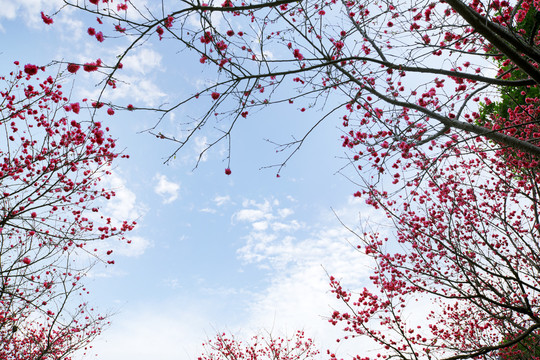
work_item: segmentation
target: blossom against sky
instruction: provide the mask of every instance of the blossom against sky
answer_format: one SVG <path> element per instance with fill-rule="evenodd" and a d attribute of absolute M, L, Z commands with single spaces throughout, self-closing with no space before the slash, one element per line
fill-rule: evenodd
<path fill-rule="evenodd" d="M 111 326 L 92 346 L 102 360 L 173 359 L 195 359 L 201 343 L 221 330 L 246 335 L 265 331 L 286 335 L 303 328 L 322 350 L 339 347 L 335 340 L 340 333 L 325 320 L 332 310 L 333 298 L 329 291 L 327 272 L 356 287 L 365 284 L 370 265 L 354 248 L 354 236 L 341 225 L 336 216 L 353 227 L 369 219 L 374 223 L 382 223 L 358 200 L 353 200 L 354 184 L 336 172 L 346 163 L 340 145 L 340 123 L 322 124 L 276 179 L 275 169 L 259 169 L 284 160 L 268 140 L 286 141 L 310 127 L 310 117 L 299 112 L 278 107 L 241 122 L 232 138 L 231 175 L 226 175 L 226 144 L 221 144 L 206 153 L 194 171 L 198 156 L 209 140 L 202 134 L 165 166 L 164 161 L 174 150 L 173 145 L 141 132 L 153 126 L 159 117 L 154 113 L 116 111 L 112 117 L 104 110 L 97 116 L 118 140 L 118 145 L 131 159 L 118 162 L 106 184 L 115 189 L 117 196 L 105 210 L 115 218 L 127 218 L 138 221 L 131 245 L 114 247 L 116 265 L 95 267 L 88 277 L 91 301 L 100 310 L 114 313 Z M 52 75 L 67 68 L 67 62 L 110 61 L 123 45 L 120 39 L 105 38 L 102 43 L 87 33 L 88 24 L 95 20 L 71 10 L 59 13 L 50 27 L 41 21 L 40 11 L 50 14 L 62 2 L 29 0 L 13 2 L 0 0 L 0 35 L 4 45 L 0 57 L 2 75 L 17 69 L 13 63 L 45 65 L 57 60 L 59 64 L 47 68 Z M 155 42 L 130 54 L 124 61 L 123 80 L 109 95 L 114 102 L 142 107 L 165 103 L 180 93 L 195 93 L 203 78 L 204 69 L 198 60 L 164 49 L 156 37 Z M 73 82 L 65 84 L 74 100 L 97 98 L 100 74 L 80 71 Z M 190 118 L 188 108 L 172 114 L 164 119 L 171 134 L 176 131 L 176 123 Z M 79 117 L 89 116 L 82 108 Z"/>

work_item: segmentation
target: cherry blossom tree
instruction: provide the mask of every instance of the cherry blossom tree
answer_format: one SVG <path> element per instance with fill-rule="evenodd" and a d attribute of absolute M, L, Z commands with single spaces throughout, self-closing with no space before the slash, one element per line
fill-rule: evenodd
<path fill-rule="evenodd" d="M 285 339 L 260 336 L 253 336 L 248 344 L 224 333 L 218 334 L 215 339 L 212 339 L 203 344 L 204 352 L 197 360 L 238 360 L 242 359 L 257 360 L 309 360 L 314 358 L 320 353 L 316 349 L 311 339 L 305 337 L 304 332 L 298 331 L 290 338 Z"/>
<path fill-rule="evenodd" d="M 115 140 L 107 134 L 108 129 L 82 112 L 92 107 L 84 102 L 73 102 L 63 93 L 62 82 L 67 75 L 47 76 L 45 67 L 28 64 L 7 76 L 1 77 L 0 102 L 0 255 L 0 359 L 69 359 L 74 351 L 88 347 L 90 342 L 107 324 L 107 317 L 96 313 L 84 298 L 87 292 L 82 279 L 97 260 L 111 264 L 115 261 L 105 258 L 113 252 L 104 250 L 105 240 L 115 238 L 124 242 L 123 234 L 133 228 L 134 224 L 105 217 L 100 210 L 100 205 L 114 196 L 114 191 L 104 189 L 99 183 L 109 173 L 110 165 L 119 155 L 115 150 Z"/>
<path fill-rule="evenodd" d="M 152 39 L 166 43 L 182 51 L 182 56 L 205 69 L 209 86 L 158 110 L 164 116 L 191 102 L 204 102 L 203 110 L 183 126 L 184 137 L 178 138 L 161 131 L 158 124 L 150 132 L 160 138 L 175 141 L 181 149 L 199 129 L 212 129 L 214 124 L 222 131 L 209 143 L 209 147 L 230 137 L 236 124 L 262 108 L 290 103 L 291 119 L 295 112 L 314 112 L 313 128 L 323 121 L 337 121 L 352 130 L 344 135 L 346 141 L 364 143 L 367 149 L 377 149 L 382 144 L 401 153 L 403 147 L 426 146 L 433 138 L 444 143 L 454 132 L 467 131 L 473 136 L 485 136 L 499 143 L 537 156 L 540 152 L 533 140 L 520 139 L 478 123 L 478 101 L 489 103 L 496 88 L 534 87 L 540 79 L 540 73 L 535 65 L 540 53 L 536 48 L 537 34 L 529 33 L 519 26 L 529 14 L 535 19 L 536 8 L 532 0 L 519 1 L 514 7 L 506 1 L 464 3 L 460 0 L 399 2 L 387 0 L 369 3 L 354 1 L 266 1 L 251 3 L 227 1 L 221 2 L 161 2 L 159 8 L 146 7 L 134 1 L 82 1 L 64 0 L 65 4 L 97 16 L 98 22 L 88 27 L 88 34 L 104 46 L 118 38 L 127 40 L 125 49 L 111 64 L 93 64 L 106 73 L 107 83 L 114 82 L 123 60 L 132 51 Z M 294 153 L 310 134 L 309 130 L 300 139 L 281 145 L 280 149 Z M 523 79 L 509 79 L 516 68 L 526 74 Z M 508 66 L 497 73 L 498 61 L 505 58 Z"/>
<path fill-rule="evenodd" d="M 374 286 L 355 293 L 343 289 L 337 279 L 331 278 L 332 290 L 348 306 L 334 312 L 330 321 L 335 325 L 343 325 L 344 331 L 353 337 L 362 335 L 371 338 L 385 350 L 380 356 L 407 358 L 499 358 L 502 349 L 523 347 L 523 354 L 528 353 L 540 327 L 539 261 L 538 232 L 540 225 L 538 214 L 538 161 L 514 158 L 514 149 L 499 149 L 486 141 L 461 140 L 460 154 L 439 158 L 437 166 L 425 171 L 421 162 L 416 163 L 423 171 L 423 177 L 407 184 L 408 192 L 392 197 L 380 192 L 365 190 L 364 194 L 370 203 L 386 212 L 395 230 L 388 234 L 369 232 L 357 233 L 362 251 L 374 259 L 377 268 L 370 278 Z M 431 309 L 424 314 L 416 307 L 415 322 L 410 321 L 411 304 L 420 300 L 423 304 L 432 303 Z"/>
<path fill-rule="evenodd" d="M 435 1 L 279 1 L 161 2 L 159 12 L 130 1 L 64 1 L 67 5 L 95 15 L 99 24 L 89 27 L 88 33 L 104 46 L 119 36 L 128 44 L 112 64 L 90 63 L 88 70 L 102 70 L 106 86 L 116 83 L 123 59 L 135 48 L 151 41 L 173 44 L 204 70 L 210 85 L 171 105 L 153 109 L 164 116 L 191 102 L 203 102 L 202 112 L 183 125 L 184 136 L 180 139 L 161 130 L 159 120 L 150 134 L 178 143 L 178 151 L 189 142 L 197 131 L 217 127 L 220 131 L 208 146 L 230 138 L 237 124 L 265 107 L 289 106 L 292 120 L 300 113 L 311 113 L 314 119 L 303 137 L 277 146 L 288 153 L 278 167 L 277 174 L 321 121 L 334 121 L 344 128 L 341 144 L 348 152 L 359 190 L 356 195 L 387 214 L 395 230 L 388 233 L 358 232 L 359 251 L 374 258 L 373 286 L 357 292 L 344 289 L 338 279 L 330 278 L 334 294 L 343 301 L 345 309 L 336 309 L 329 321 L 345 330 L 345 338 L 366 337 L 382 348 L 376 358 L 486 358 L 536 356 L 535 346 L 540 326 L 539 219 L 538 210 L 539 112 L 537 88 L 540 83 L 538 37 L 540 4 L 531 0 L 510 1 L 457 0 Z M 424 322 L 410 322 L 411 302 L 428 301 L 433 308 Z M 488 109 L 500 96 L 501 90 L 517 99 L 511 104 L 503 101 L 497 112 Z M 94 102 L 107 102 L 105 89 Z M 230 154 L 226 173 L 231 175 Z M 370 358 L 361 352 L 356 359 Z"/>

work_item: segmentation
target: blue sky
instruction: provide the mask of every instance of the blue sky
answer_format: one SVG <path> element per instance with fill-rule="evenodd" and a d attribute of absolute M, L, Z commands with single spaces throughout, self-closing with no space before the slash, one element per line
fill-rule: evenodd
<path fill-rule="evenodd" d="M 346 164 L 340 144 L 339 118 L 321 125 L 276 179 L 275 169 L 259 169 L 281 162 L 283 157 L 265 138 L 282 143 L 308 129 L 314 120 L 314 112 L 303 114 L 290 107 L 283 106 L 262 111 L 239 124 L 232 138 L 231 176 L 226 176 L 226 143 L 212 149 L 194 171 L 200 149 L 216 134 L 211 129 L 199 135 L 168 164 L 163 161 L 175 150 L 174 145 L 140 132 L 152 126 L 159 116 L 155 113 L 119 112 L 111 118 L 104 111 L 98 115 L 131 159 L 118 162 L 106 184 L 116 189 L 118 196 L 103 209 L 117 218 L 137 219 L 139 224 L 130 236 L 134 242 L 128 247 L 115 244 L 116 264 L 110 267 L 98 266 L 91 271 L 88 279 L 92 303 L 103 312 L 114 312 L 111 327 L 92 345 L 100 360 L 171 359 L 196 359 L 201 343 L 218 332 L 229 331 L 244 337 L 269 330 L 275 335 L 293 334 L 299 328 L 313 337 L 321 350 L 338 348 L 335 339 L 341 334 L 324 320 L 337 305 L 330 293 L 325 271 L 342 279 L 352 287 L 364 286 L 370 269 L 369 261 L 353 249 L 354 237 L 338 222 L 332 208 L 348 226 L 385 223 L 383 219 L 351 195 L 357 190 L 354 184 L 336 172 Z M 47 26 L 40 21 L 40 10 L 49 13 L 58 8 L 58 1 L 26 0 L 22 1 L 0 0 L 0 34 L 3 44 L 0 59 L 2 74 L 15 70 L 14 61 L 43 65 L 53 61 L 92 61 L 99 57 L 106 61 L 114 57 L 123 44 L 121 39 L 107 39 L 103 47 L 86 34 L 87 27 L 96 21 L 67 10 L 55 18 L 54 26 Z M 178 53 L 155 40 L 135 51 L 125 61 L 124 80 L 130 84 L 121 86 L 111 95 L 116 103 L 152 106 L 171 101 L 183 94 L 195 93 L 205 78 L 204 69 L 188 54 Z M 71 84 L 74 99 L 95 97 L 100 74 L 86 74 L 81 71 Z M 163 127 L 171 133 L 196 109 L 186 107 L 165 118 Z M 363 344 L 349 342 L 348 347 L 358 350 Z M 343 356 L 353 351 L 342 347 Z"/>

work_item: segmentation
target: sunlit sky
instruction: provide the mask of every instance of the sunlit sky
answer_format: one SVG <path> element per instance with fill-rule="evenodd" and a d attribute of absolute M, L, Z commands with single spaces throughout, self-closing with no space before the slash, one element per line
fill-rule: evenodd
<path fill-rule="evenodd" d="M 106 184 L 116 189 L 117 197 L 103 209 L 117 218 L 137 219 L 138 227 L 129 235 L 133 242 L 129 247 L 115 245 L 116 264 L 110 267 L 98 266 L 91 271 L 87 279 L 91 293 L 89 301 L 102 312 L 114 313 L 110 327 L 93 344 L 97 358 L 105 360 L 196 359 L 202 342 L 217 332 L 227 331 L 243 337 L 266 332 L 279 336 L 290 335 L 300 328 L 313 338 L 320 349 L 341 350 L 335 340 L 340 333 L 326 321 L 336 303 L 329 291 L 327 272 L 353 287 L 365 286 L 370 267 L 369 261 L 354 249 L 355 238 L 339 223 L 337 216 L 350 227 L 384 222 L 352 195 L 357 189 L 350 180 L 337 173 L 347 163 L 340 142 L 339 117 L 322 124 L 276 178 L 276 168 L 260 169 L 283 161 L 284 154 L 275 152 L 275 146 L 265 140 L 285 142 L 309 129 L 315 120 L 313 113 L 303 114 L 291 107 L 277 107 L 263 111 L 239 124 L 232 137 L 231 176 L 225 175 L 227 143 L 220 144 L 211 150 L 194 171 L 197 157 L 208 140 L 204 131 L 169 164 L 163 162 L 175 149 L 174 145 L 141 132 L 153 126 L 159 117 L 153 112 L 117 112 L 114 117 L 101 112 L 97 118 L 111 128 L 111 132 L 130 159 L 118 161 Z M 72 11 L 65 11 L 54 17 L 55 24 L 48 26 L 40 20 L 40 11 L 50 14 L 58 8 L 59 1 L 27 0 L 0 0 L 0 68 L 3 75 L 15 70 L 14 61 L 44 65 L 54 60 L 83 62 L 112 59 L 126 43 L 124 39 L 107 38 L 102 45 L 86 34 L 87 27 L 96 25 L 96 20 Z M 174 101 L 180 94 L 196 93 L 205 74 L 196 58 L 170 48 L 156 40 L 131 53 L 124 63 L 123 75 L 128 84 L 119 87 L 112 96 L 117 103 L 152 106 Z M 99 75 L 81 72 L 65 87 L 72 88 L 72 99 L 96 98 Z M 163 120 L 173 132 L 176 124 L 190 118 L 189 106 Z M 344 355 L 363 345 L 349 342 L 350 349 L 340 348 Z M 53 73 L 60 68 L 54 64 L 49 71 Z"/>

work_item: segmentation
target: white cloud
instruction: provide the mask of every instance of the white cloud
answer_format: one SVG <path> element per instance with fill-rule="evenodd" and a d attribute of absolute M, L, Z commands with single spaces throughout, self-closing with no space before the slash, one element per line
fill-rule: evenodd
<path fill-rule="evenodd" d="M 283 218 L 287 217 L 295 213 L 294 212 L 292 209 L 288 208 L 278 209 L 278 215 Z"/>
<path fill-rule="evenodd" d="M 208 151 L 204 151 L 208 149 L 208 143 L 206 135 L 201 137 L 198 136 L 194 138 L 194 151 L 196 155 L 197 161 L 199 158 L 201 162 L 205 162 L 208 158 Z M 200 158 L 200 154 L 204 154 L 201 156 Z"/>
<path fill-rule="evenodd" d="M 146 212 L 146 208 L 141 204 L 137 200 L 136 194 L 127 187 L 126 182 L 121 176 L 120 172 L 112 172 L 110 175 L 102 177 L 102 188 L 113 190 L 116 195 L 106 202 L 101 213 L 105 218 L 110 217 L 113 226 L 120 226 L 123 221 L 129 221 L 127 222 L 138 221 Z M 137 257 L 142 255 L 152 244 L 150 241 L 142 237 L 132 234 L 129 232 L 124 235 L 131 242 L 109 239 L 104 242 L 94 243 L 93 246 L 98 249 L 98 253 L 102 254 L 106 251 L 111 250 L 117 255 L 131 257 Z M 95 222 L 100 223 L 102 220 L 96 218 Z"/>
<path fill-rule="evenodd" d="M 84 28 L 84 23 L 80 20 L 76 19 L 71 16 L 62 16 L 55 20 L 55 26 L 63 26 L 65 30 L 58 31 L 63 41 L 67 44 L 72 44 L 75 42 L 80 42 L 82 38 L 85 33 Z"/>
<path fill-rule="evenodd" d="M 258 203 L 254 201 L 250 200 L 246 200 L 241 204 L 245 209 L 236 212 L 233 216 L 233 220 L 241 222 L 254 222 L 262 220 L 271 220 L 275 217 L 272 213 L 272 205 L 267 199 L 262 203 Z"/>
<path fill-rule="evenodd" d="M 228 196 L 216 196 L 213 200 L 217 207 L 218 206 L 219 207 L 224 205 L 230 202 L 230 196 L 226 195 Z M 213 208 L 207 207 L 199 210 L 201 212 L 214 214 L 217 213 L 217 210 Z"/>
<path fill-rule="evenodd" d="M 254 222 L 252 225 L 254 230 L 259 231 L 263 231 L 267 229 L 268 227 L 268 222 L 264 221 L 260 221 L 258 222 Z"/>
<path fill-rule="evenodd" d="M 118 244 L 116 250 L 118 254 L 123 256 L 130 257 L 138 257 L 142 255 L 148 248 L 152 247 L 152 243 L 146 239 L 142 237 L 138 236 L 129 236 L 129 234 L 126 236 L 130 243 L 121 242 L 119 246 Z"/>
<path fill-rule="evenodd" d="M 126 185 L 126 181 L 116 172 L 114 172 L 110 175 L 102 178 L 103 184 L 105 189 L 110 189 L 115 192 L 115 196 L 111 198 L 111 200 L 107 201 L 104 211 L 107 216 L 111 216 L 118 223 L 125 220 L 131 221 L 136 220 L 143 216 L 145 210 L 143 206 L 136 201 L 136 196 Z"/>
<path fill-rule="evenodd" d="M 136 258 L 141 256 L 145 253 L 147 249 L 153 247 L 153 243 L 150 241 L 140 236 L 128 234 L 125 235 L 126 239 L 122 241 L 114 240 L 116 241 L 107 241 L 98 245 L 94 245 L 98 250 L 103 260 L 109 260 L 108 256 L 104 255 L 105 251 L 112 250 L 112 259 L 115 259 L 116 255 L 127 257 L 131 257 Z M 112 276 L 122 276 L 127 275 L 124 272 L 118 273 L 112 268 L 107 268 L 106 270 L 100 269 L 93 276 L 111 277 Z"/>
<path fill-rule="evenodd" d="M 127 99 L 136 106 L 146 105 L 144 106 L 154 107 L 162 103 L 167 94 L 160 90 L 160 88 L 152 81 L 141 76 L 120 76 L 121 82 L 117 82 L 117 88 L 108 94 L 112 100 Z"/>
<path fill-rule="evenodd" d="M 269 214 L 262 210 L 254 209 L 245 209 L 238 211 L 234 216 L 237 221 L 255 222 L 266 218 L 271 218 L 272 216 L 273 215 Z"/>
<path fill-rule="evenodd" d="M 154 188 L 155 193 L 159 195 L 162 199 L 164 204 L 168 204 L 174 202 L 178 197 L 178 193 L 180 189 L 180 184 L 175 183 L 168 180 L 166 176 L 158 173 L 154 178 L 157 182 Z"/>
<path fill-rule="evenodd" d="M 302 224 L 295 219 L 289 222 L 274 221 L 270 220 L 268 228 L 260 225 L 259 216 L 240 216 L 246 221 L 252 221 L 252 229 L 245 238 L 246 242 L 238 251 L 239 257 L 248 263 L 253 263 L 269 272 L 268 277 L 272 279 L 270 285 L 250 301 L 245 327 L 255 327 L 261 329 L 272 329 L 273 332 L 290 334 L 297 329 L 304 329 L 309 336 L 313 336 L 317 345 L 323 350 L 327 348 L 334 350 L 339 347 L 343 352 L 352 354 L 357 346 L 367 346 L 368 342 L 350 342 L 338 344 L 334 341 L 344 335 L 341 329 L 330 325 L 325 319 L 332 313 L 332 309 L 341 305 L 330 293 L 328 274 L 343 280 L 344 285 L 353 289 L 370 285 L 366 281 L 370 272 L 371 260 L 356 250 L 354 246 L 356 239 L 346 228 L 342 226 L 330 210 L 321 217 L 329 220 L 318 223 Z M 336 211 L 345 223 L 356 225 L 358 213 L 369 214 L 361 204 L 351 201 L 345 208 Z M 277 219 L 276 214 L 288 214 L 292 212 L 274 207 L 265 213 L 258 209 L 248 214 L 263 213 L 271 219 Z M 248 202 L 250 206 L 263 207 L 271 201 L 261 203 Z"/>
<path fill-rule="evenodd" d="M 304 226 L 296 220 L 293 220 L 288 223 L 280 222 L 274 222 L 271 224 L 273 232 L 274 231 L 295 231 L 300 229 Z"/>
<path fill-rule="evenodd" d="M 205 328 L 211 320 L 204 315 L 207 309 L 195 304 L 187 304 L 179 300 L 174 303 L 152 303 L 152 307 L 139 305 L 124 307 L 122 313 L 114 317 L 111 328 L 107 329 L 103 335 L 99 337 L 92 343 L 93 347 L 92 351 L 99 355 L 99 359 L 106 360 L 116 360 L 120 359 L 143 360 L 151 359 L 172 360 L 186 358 L 190 359 L 200 352 L 202 342 L 206 339 Z"/>
<path fill-rule="evenodd" d="M 89 278 L 103 279 L 117 277 L 115 278 L 119 278 L 127 276 L 129 274 L 125 271 L 121 270 L 114 266 L 109 266 L 105 268 L 93 268 L 85 275 Z"/>
<path fill-rule="evenodd" d="M 151 1 L 149 4 L 147 0 L 130 0 L 130 7 L 128 5 L 127 16 L 130 20 L 134 21 L 143 20 L 141 19 L 147 20 L 147 16 L 155 17 L 154 16 L 151 11 L 159 11 L 159 6 L 157 9 L 152 5 L 156 5 L 156 1 Z M 147 12 L 144 11 L 146 8 Z"/>
<path fill-rule="evenodd" d="M 214 198 L 214 202 L 215 202 L 217 206 L 221 206 L 227 203 L 231 200 L 229 195 L 225 195 L 227 196 L 217 196 Z"/>
<path fill-rule="evenodd" d="M 358 354 L 358 349 L 362 349 L 362 355 L 369 355 L 370 343 L 358 339 L 335 343 L 344 334 L 341 328 L 330 325 L 326 319 L 334 309 L 342 305 L 330 292 L 327 273 L 342 279 L 345 286 L 355 289 L 365 286 L 371 262 L 349 243 L 355 243 L 354 236 L 338 222 L 330 209 L 319 217 L 324 220 L 305 224 L 293 217 L 291 211 L 283 211 L 287 206 L 279 206 L 279 202 L 271 199 L 258 202 L 247 200 L 230 221 L 241 221 L 239 225 L 250 225 L 243 245 L 238 251 L 239 259 L 265 269 L 270 283 L 257 292 L 239 287 L 217 287 L 201 279 L 198 288 L 208 292 L 208 296 L 200 296 L 188 303 L 184 299 L 154 300 L 143 307 L 128 306 L 120 317 L 114 319 L 112 327 L 93 344 L 103 360 L 126 358 L 141 360 L 151 356 L 166 360 L 181 358 L 196 359 L 201 350 L 200 343 L 217 332 L 226 331 L 239 336 L 268 331 L 274 336 L 292 335 L 298 329 L 305 330 L 306 336 L 314 338 L 315 344 L 324 353 L 327 348 L 344 357 L 348 354 Z M 369 215 L 360 203 L 352 201 L 336 212 L 347 225 L 357 225 L 358 214 Z M 170 277 L 163 280 L 160 285 L 173 289 L 183 289 L 182 278 Z M 217 201 L 230 202 L 230 197 L 216 197 Z M 283 227 L 271 224 L 302 224 Z M 285 221 L 281 214 L 289 214 L 290 221 Z M 255 210 L 249 213 L 242 210 Z"/>
<path fill-rule="evenodd" d="M 218 29 L 219 31 L 222 22 L 223 16 L 221 12 L 212 12 L 211 15 L 210 22 L 214 28 Z M 188 21 L 189 25 L 194 27 L 200 30 L 203 30 L 203 25 L 201 22 L 201 17 L 197 14 L 193 14 L 188 16 Z"/>
<path fill-rule="evenodd" d="M 16 17 L 17 11 L 22 5 L 21 3 L 15 2 L 11 0 L 0 0 L 0 8 L 2 8 L 2 11 L 0 12 L 0 16 L 7 19 L 11 20 L 15 18 Z"/>
<path fill-rule="evenodd" d="M 147 48 L 143 48 L 139 50 L 131 53 L 122 60 L 124 66 L 123 70 L 128 71 L 135 72 L 143 75 L 154 72 L 156 69 L 160 70 L 164 70 L 162 64 L 162 56 L 157 52 L 151 49 Z"/>
<path fill-rule="evenodd" d="M 115 72 L 115 77 L 118 79 L 115 90 L 108 86 L 102 94 L 103 86 L 85 86 L 80 92 L 80 96 L 94 100 L 101 96 L 114 103 L 118 103 L 121 100 L 132 104 L 137 107 L 156 107 L 167 101 L 167 93 L 161 90 L 161 87 L 157 85 L 154 78 L 145 74 L 145 70 L 156 72 L 156 67 L 161 68 L 160 64 L 161 58 L 159 54 L 150 49 L 142 49 L 134 55 L 128 57 L 128 64 L 124 64 L 124 68 Z M 99 46 L 99 43 L 90 41 L 85 43 L 84 51 L 79 54 L 71 55 L 70 60 L 77 61 L 83 63 L 94 61 L 98 58 L 102 60 L 104 64 L 110 65 L 115 64 L 117 60 L 116 56 L 125 50 L 121 47 L 116 46 L 104 47 Z M 100 83 L 103 77 L 102 72 L 80 72 L 82 78 L 92 84 Z M 140 54 L 149 56 L 149 59 L 145 59 Z"/>
<path fill-rule="evenodd" d="M 179 281 L 179 279 L 175 278 L 167 278 L 162 280 L 162 284 L 166 287 L 173 289 L 177 289 L 181 287 Z"/>
<path fill-rule="evenodd" d="M 61 7 L 63 2 L 60 0 L 0 0 L 0 19 L 5 18 L 9 20 L 14 20 L 19 17 L 29 26 L 36 27 L 41 25 L 45 26 L 42 21 L 39 13 L 43 10 L 46 14 L 53 10 L 57 10 Z M 66 10 L 67 13 L 69 10 Z"/>

